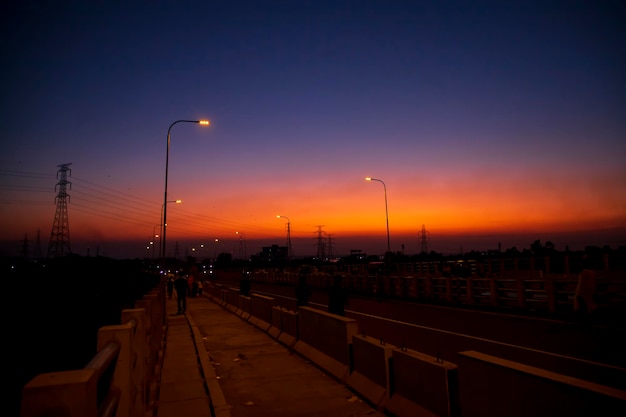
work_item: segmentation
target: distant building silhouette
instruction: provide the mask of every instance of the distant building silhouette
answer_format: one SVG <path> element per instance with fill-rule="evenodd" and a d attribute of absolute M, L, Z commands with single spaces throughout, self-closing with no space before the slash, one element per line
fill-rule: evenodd
<path fill-rule="evenodd" d="M 262 247 L 262 251 L 254 257 L 254 260 L 264 262 L 276 264 L 281 264 L 286 262 L 288 258 L 288 247 L 276 245 L 271 245 L 273 246 Z"/>

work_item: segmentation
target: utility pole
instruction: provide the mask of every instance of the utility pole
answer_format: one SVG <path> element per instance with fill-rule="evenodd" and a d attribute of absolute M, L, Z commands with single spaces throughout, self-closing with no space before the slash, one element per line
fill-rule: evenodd
<path fill-rule="evenodd" d="M 68 212 L 67 207 L 68 200 L 70 196 L 67 193 L 67 184 L 69 184 L 71 190 L 71 182 L 67 181 L 67 172 L 69 171 L 71 176 L 70 163 L 58 165 L 59 169 L 57 173 L 57 179 L 60 176 L 59 182 L 55 185 L 55 192 L 58 186 L 58 193 L 55 198 L 56 206 L 56 210 L 49 242 L 47 257 L 49 258 L 67 255 L 71 253 Z"/>
<path fill-rule="evenodd" d="M 289 260 L 294 259 L 292 248 L 291 239 L 291 232 L 290 221 L 289 217 L 281 215 L 277 215 L 276 217 L 279 218 L 285 218 L 287 221 L 287 259 Z"/>
<path fill-rule="evenodd" d="M 287 226 L 287 249 L 288 253 L 287 256 L 288 260 L 292 260 L 294 256 L 293 252 L 291 238 L 291 231 L 290 222 L 288 219 Z"/>

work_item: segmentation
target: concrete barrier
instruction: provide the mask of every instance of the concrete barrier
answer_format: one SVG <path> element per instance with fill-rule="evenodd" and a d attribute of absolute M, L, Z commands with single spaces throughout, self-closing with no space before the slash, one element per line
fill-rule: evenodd
<path fill-rule="evenodd" d="M 347 385 L 359 394 L 379 410 L 383 409 L 389 398 L 389 366 L 394 346 L 385 344 L 380 341 L 370 337 L 357 335 L 352 337 L 352 370 L 347 379 Z"/>
<path fill-rule="evenodd" d="M 413 350 L 396 348 L 392 352 L 392 365 L 390 369 L 390 398 L 385 408 L 397 417 L 428 416 L 447 416 L 452 417 L 459 416 L 458 370 L 456 365 L 449 362 L 440 361 L 436 358 Z"/>
<path fill-rule="evenodd" d="M 271 320 L 270 327 L 268 332 L 273 338 L 278 339 L 282 330 L 282 307 L 278 306 L 272 306 L 271 311 Z"/>
<path fill-rule="evenodd" d="M 104 326 L 99 329 L 97 341 L 97 354 L 83 369 L 39 374 L 23 387 L 20 413 L 21 417 L 39 417 L 43 416 L 86 417 L 102 415 L 116 415 L 122 417 L 140 417 L 153 413 L 156 379 L 160 372 L 165 324 L 165 286 L 163 281 L 156 288 L 135 303 L 135 308 L 122 310 L 121 319 L 123 324 Z"/>
<path fill-rule="evenodd" d="M 209 281 L 205 281 L 204 283 L 203 294 L 207 297 L 215 301 L 218 299 L 219 291 L 219 287 L 214 283 Z"/>
<path fill-rule="evenodd" d="M 249 296 L 239 295 L 239 297 L 240 317 L 244 319 L 244 320 L 248 320 L 250 318 L 251 312 L 251 300 Z"/>
<path fill-rule="evenodd" d="M 129 415 L 133 417 L 140 417 L 145 412 L 146 404 L 145 406 L 146 392 L 146 364 L 147 348 L 145 338 L 145 314 L 143 309 L 123 309 L 121 315 L 121 323 L 127 323 L 133 320 L 136 324 L 133 330 L 132 336 L 133 368 L 130 383 L 132 388 L 128 391 L 130 398 L 129 402 L 130 406 Z M 100 333 L 98 339 L 98 344 L 99 348 L 103 345 L 100 341 Z M 122 400 L 124 396 L 124 392 L 122 392 Z M 119 377 L 115 374 L 114 378 Z"/>
<path fill-rule="evenodd" d="M 271 325 L 272 308 L 275 298 L 265 296 L 258 294 L 253 294 L 250 296 L 251 302 L 251 315 L 248 321 L 262 330 L 266 332 L 268 331 Z"/>
<path fill-rule="evenodd" d="M 238 314 L 239 304 L 239 296 L 240 294 L 239 289 L 232 288 L 228 288 L 226 294 L 226 302 L 225 307 L 232 312 L 236 314 Z"/>
<path fill-rule="evenodd" d="M 24 387 L 22 394 L 21 417 L 36 417 L 48 415 L 54 415 L 72 417 L 97 417 L 98 413 L 97 396 L 97 390 L 98 380 L 95 368 L 60 372 L 39 374 Z"/>
<path fill-rule="evenodd" d="M 121 417 L 144 417 L 145 411 L 145 362 L 140 360 L 146 356 L 143 322 L 144 317 L 142 309 L 135 309 L 136 314 L 126 324 L 105 326 L 99 328 L 97 340 L 97 351 L 102 350 L 110 341 L 118 341 L 121 347 L 113 379 L 113 383 L 121 392 L 119 405 L 116 416 Z"/>
<path fill-rule="evenodd" d="M 228 303 L 228 294 L 229 290 L 225 287 L 222 287 L 220 290 L 220 298 L 219 303 L 222 307 L 226 307 Z"/>
<path fill-rule="evenodd" d="M 279 342 L 283 343 L 286 347 L 292 348 L 296 342 L 298 337 L 298 316 L 297 312 L 285 309 L 282 309 L 281 312 L 282 331 L 278 337 Z"/>
<path fill-rule="evenodd" d="M 511 417 L 534 416 L 587 416 L 626 415 L 626 391 L 559 374 L 535 367 L 474 351 L 465 351 L 458 354 L 460 400 L 463 417 L 481 416 L 486 417 L 507 415 Z"/>
<path fill-rule="evenodd" d="M 152 298 L 148 298 L 144 295 L 144 299 L 135 301 L 135 307 L 144 310 L 145 316 L 144 322 L 145 326 L 146 364 L 146 397 L 145 401 L 147 409 L 153 407 L 157 399 L 158 391 L 158 381 L 160 373 L 160 368 L 162 349 L 163 338 L 159 334 L 164 323 L 157 321 L 157 317 L 153 310 L 157 302 Z"/>
<path fill-rule="evenodd" d="M 209 293 L 211 297 L 216 303 L 221 304 L 223 301 L 222 289 L 225 287 L 221 284 L 217 283 L 211 283 L 213 282 L 206 284 L 210 287 Z"/>
<path fill-rule="evenodd" d="M 298 313 L 298 339 L 294 346 L 294 350 L 310 360 L 342 382 L 346 383 L 350 368 L 352 339 L 358 332 L 356 320 L 332 314 L 316 309 L 308 307 L 300 307 Z"/>

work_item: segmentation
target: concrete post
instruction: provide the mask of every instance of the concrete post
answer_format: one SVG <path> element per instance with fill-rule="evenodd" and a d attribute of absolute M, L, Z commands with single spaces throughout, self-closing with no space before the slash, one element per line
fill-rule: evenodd
<path fill-rule="evenodd" d="M 145 311 L 142 309 L 126 309 L 122 311 L 122 324 L 133 320 L 136 322 L 133 333 L 133 344 L 134 348 L 133 365 L 132 383 L 137 393 L 137 397 L 131 405 L 130 417 L 143 417 L 146 409 L 146 405 L 145 401 L 146 395 L 146 358 L 148 354 L 146 350 L 145 325 Z"/>
<path fill-rule="evenodd" d="M 21 406 L 21 417 L 59 416 L 64 417 L 98 417 L 97 400 L 97 377 L 95 368 L 77 370 L 39 374 L 24 386 L 22 393 Z"/>
<path fill-rule="evenodd" d="M 134 333 L 136 322 L 132 321 L 125 324 L 105 326 L 101 327 L 98 332 L 97 347 L 99 352 L 109 341 L 118 341 L 121 347 L 114 373 L 112 384 L 120 389 L 121 393 L 119 405 L 117 410 L 116 417 L 131 417 L 130 411 L 137 400 L 137 397 L 141 394 L 133 382 L 133 376 L 134 368 L 136 361 L 134 347 Z M 140 404 L 143 401 L 139 400 Z"/>

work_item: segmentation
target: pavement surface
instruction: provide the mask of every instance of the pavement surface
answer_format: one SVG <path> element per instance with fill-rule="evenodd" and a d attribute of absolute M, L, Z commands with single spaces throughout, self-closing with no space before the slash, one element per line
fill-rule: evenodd
<path fill-rule="evenodd" d="M 202 416 L 223 417 L 267 417 L 331 416 L 335 417 L 384 416 L 337 380 L 266 333 L 213 301 L 206 293 L 199 297 L 187 298 L 187 310 L 185 314 L 176 315 L 176 299 L 167 299 L 167 332 L 156 417 Z"/>

